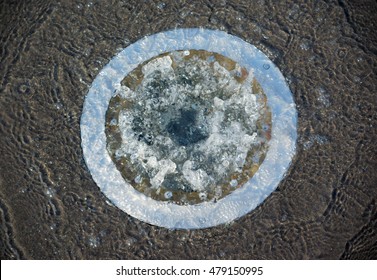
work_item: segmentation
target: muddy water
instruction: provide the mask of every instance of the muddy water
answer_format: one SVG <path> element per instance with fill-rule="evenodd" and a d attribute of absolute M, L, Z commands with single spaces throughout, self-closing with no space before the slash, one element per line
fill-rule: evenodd
<path fill-rule="evenodd" d="M 377 35 L 374 29 L 377 19 L 377 4 L 373 1 L 349 1 L 311 1 L 307 4 L 293 1 L 223 1 L 95 1 L 4 1 L 0 9 L 1 54 L 0 71 L 0 250 L 2 259 L 143 259 L 304 259 L 377 258 L 377 174 L 374 170 L 377 166 L 377 88 Z M 146 35 L 169 29 L 199 26 L 226 31 L 256 45 L 281 69 L 293 93 L 299 115 L 297 153 L 286 176 L 277 189 L 254 211 L 230 224 L 202 230 L 167 230 L 138 221 L 112 205 L 99 190 L 85 165 L 80 144 L 80 118 L 84 99 L 93 80 L 100 70 L 117 52 Z"/>

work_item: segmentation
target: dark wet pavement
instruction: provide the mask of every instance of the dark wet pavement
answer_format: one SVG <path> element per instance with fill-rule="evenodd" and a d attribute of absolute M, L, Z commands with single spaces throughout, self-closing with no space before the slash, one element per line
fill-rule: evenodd
<path fill-rule="evenodd" d="M 340 258 L 377 259 L 377 132 L 377 35 L 375 31 L 377 20 L 377 3 L 373 1 L 280 1 L 135 1 L 64 1 L 4 1 L 0 7 L 1 56 L 0 69 L 0 235 L 1 259 L 245 259 L 336 259 Z M 111 205 L 97 187 L 84 163 L 80 137 L 80 118 L 84 99 L 93 80 L 103 66 L 119 51 L 144 36 L 178 27 L 202 27 L 223 30 L 239 37 L 261 49 L 280 69 L 287 80 L 297 104 L 299 137 L 296 155 L 286 176 L 277 189 L 254 211 L 230 224 L 202 230 L 169 230 L 149 225 L 137 220 Z"/>

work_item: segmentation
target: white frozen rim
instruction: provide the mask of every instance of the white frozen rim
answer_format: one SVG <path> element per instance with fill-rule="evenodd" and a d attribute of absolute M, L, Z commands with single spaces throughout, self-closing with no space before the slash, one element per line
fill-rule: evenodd
<path fill-rule="evenodd" d="M 210 227 L 230 222 L 246 214 L 257 207 L 262 201 L 274 191 L 285 174 L 295 153 L 297 133 L 297 115 L 293 98 L 284 78 L 276 66 L 257 48 L 239 38 L 222 31 L 192 28 L 194 29 L 177 29 L 159 33 L 145 37 L 129 46 L 116 55 L 100 72 L 93 82 L 86 97 L 81 118 L 81 135 L 84 158 L 94 180 L 103 192 L 113 204 L 133 217 L 154 225 L 169 228 L 181 228 L 190 229 Z M 266 157 L 254 176 L 243 186 L 216 202 L 208 201 L 193 205 L 179 205 L 169 202 L 155 200 L 137 191 L 125 181 L 113 162 L 107 150 L 107 140 L 105 132 L 105 118 L 110 99 L 120 87 L 122 79 L 140 64 L 160 54 L 173 51 L 190 49 L 201 50 L 218 53 L 233 60 L 253 73 L 256 79 L 262 87 L 268 99 L 268 104 L 272 113 L 272 133 Z"/>

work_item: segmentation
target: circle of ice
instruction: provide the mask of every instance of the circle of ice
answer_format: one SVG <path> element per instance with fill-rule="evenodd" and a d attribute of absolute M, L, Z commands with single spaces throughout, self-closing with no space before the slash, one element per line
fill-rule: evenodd
<path fill-rule="evenodd" d="M 94 180 L 103 192 L 113 204 L 133 217 L 154 225 L 169 228 L 181 228 L 190 229 L 210 227 L 230 222 L 246 214 L 257 207 L 276 188 L 286 172 L 295 153 L 297 133 L 297 114 L 293 98 L 284 78 L 276 66 L 257 48 L 239 38 L 221 31 L 193 28 L 191 29 L 177 29 L 163 32 L 142 38 L 121 51 L 103 68 L 93 82 L 86 97 L 81 118 L 81 135 L 84 158 Z M 105 128 L 105 118 L 110 99 L 121 86 L 121 81 L 126 75 L 140 64 L 162 53 L 189 49 L 200 50 L 205 50 L 218 53 L 230 58 L 251 71 L 262 87 L 268 99 L 268 103 L 272 114 L 272 133 L 266 157 L 256 174 L 244 185 L 227 196 L 215 202 L 206 201 L 195 205 L 178 205 L 164 201 L 157 201 L 137 191 L 125 181 L 113 162 L 107 150 Z M 263 65 L 270 65 L 268 69 Z"/>
<path fill-rule="evenodd" d="M 106 129 L 108 152 L 124 179 L 136 189 L 155 200 L 170 201 L 179 205 L 196 204 L 205 201 L 218 200 L 240 187 L 253 176 L 264 159 L 271 133 L 271 114 L 267 106 L 267 98 L 252 73 L 227 57 L 201 50 L 186 50 L 162 54 L 141 64 L 127 75 L 121 83 L 122 87 L 110 100 L 106 116 Z M 170 196 L 163 195 L 167 191 L 172 191 Z M 236 185 L 230 181 L 240 181 Z"/>

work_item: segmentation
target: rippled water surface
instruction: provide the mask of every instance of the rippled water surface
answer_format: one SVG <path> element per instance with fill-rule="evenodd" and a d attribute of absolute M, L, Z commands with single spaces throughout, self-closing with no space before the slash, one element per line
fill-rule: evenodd
<path fill-rule="evenodd" d="M 202 1 L 81 1 L 4 1 L 0 7 L 0 204 L 0 250 L 2 259 L 26 258 L 31 259 L 199 259 L 306 259 L 377 258 L 377 172 L 377 112 L 377 35 L 375 31 L 377 8 L 375 1 L 311 1 L 305 4 L 298 1 Z M 80 122 L 84 99 L 95 77 L 116 53 L 144 36 L 171 29 L 201 27 L 225 31 L 258 47 L 279 67 L 293 93 L 298 113 L 298 138 L 296 155 L 284 179 L 276 190 L 256 210 L 229 224 L 198 230 L 169 230 L 139 221 L 114 206 L 99 190 L 85 164 L 81 147 Z"/>

